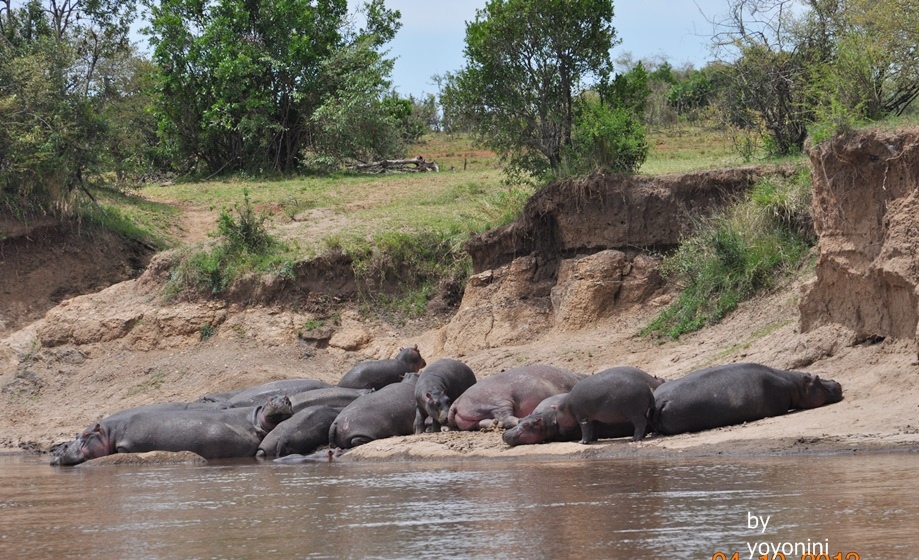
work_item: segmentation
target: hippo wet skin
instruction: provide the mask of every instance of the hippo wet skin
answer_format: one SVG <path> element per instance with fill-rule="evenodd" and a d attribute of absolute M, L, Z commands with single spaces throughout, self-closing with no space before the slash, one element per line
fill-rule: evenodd
<path fill-rule="evenodd" d="M 510 428 L 518 424 L 519 419 L 530 414 L 540 402 L 553 395 L 570 391 L 575 384 L 586 376 L 549 365 L 531 365 L 509 369 L 481 380 L 464 392 L 451 406 L 448 415 L 448 426 L 462 430 L 488 429 L 494 426 Z"/>
<path fill-rule="evenodd" d="M 676 434 L 717 428 L 784 414 L 790 410 L 814 408 L 842 401 L 842 386 L 837 382 L 802 372 L 779 370 L 757 363 L 739 363 L 717 366 L 692 372 L 679 379 L 664 383 L 654 391 L 655 406 L 651 418 L 653 430 L 662 434 Z"/>
<path fill-rule="evenodd" d="M 415 395 L 415 385 L 419 377 L 418 373 L 405 374 L 403 381 L 388 385 L 376 391 L 358 398 L 342 410 L 330 427 L 328 437 L 330 447 L 351 448 L 379 439 L 401 435 L 409 435 L 413 433 L 416 404 Z"/>
<path fill-rule="evenodd" d="M 447 424 L 449 409 L 453 402 L 469 388 L 476 383 L 476 377 L 469 366 L 458 360 L 445 358 L 436 361 L 422 371 L 415 387 L 415 397 L 417 405 L 414 428 L 415 434 L 422 433 L 426 430 L 426 423 L 430 418 L 430 431 L 435 432 L 440 431 L 442 426 Z"/>
<path fill-rule="evenodd" d="M 273 428 L 293 414 L 289 399 L 285 397 L 273 397 L 263 406 L 217 410 L 203 409 L 169 410 L 139 410 L 128 413 L 117 413 L 88 428 L 73 441 L 58 448 L 51 464 L 63 466 L 78 464 L 91 459 L 116 453 L 138 453 L 150 451 L 191 451 L 207 459 L 245 457 L 254 456 L 262 440 Z"/>
<path fill-rule="evenodd" d="M 387 385 L 401 382 L 405 373 L 419 372 L 426 364 L 419 351 L 417 345 L 409 348 L 402 348 L 394 359 L 370 360 L 359 363 L 344 374 L 337 386 L 341 387 L 359 389 L 373 389 L 378 390 Z"/>

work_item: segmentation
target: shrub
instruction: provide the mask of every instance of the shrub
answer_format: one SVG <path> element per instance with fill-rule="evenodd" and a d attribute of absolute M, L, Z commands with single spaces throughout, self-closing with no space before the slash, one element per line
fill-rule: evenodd
<path fill-rule="evenodd" d="M 741 302 L 774 285 L 778 275 L 799 265 L 816 241 L 810 216 L 810 176 L 806 169 L 789 178 L 768 177 L 760 181 L 748 195 L 721 213 L 699 224 L 695 234 L 685 240 L 674 254 L 664 259 L 663 270 L 665 276 L 683 287 L 680 296 L 642 331 L 642 335 L 657 334 L 674 338 L 720 321 Z"/>

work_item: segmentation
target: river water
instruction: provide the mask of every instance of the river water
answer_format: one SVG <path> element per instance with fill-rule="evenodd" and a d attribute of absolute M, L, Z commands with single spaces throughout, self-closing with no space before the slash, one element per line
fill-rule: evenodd
<path fill-rule="evenodd" d="M 182 559 L 241 558 L 564 558 L 705 559 L 756 558 L 784 548 L 788 559 L 824 552 L 833 559 L 919 559 L 919 454 L 885 454 L 881 455 L 741 458 L 479 461 L 303 464 L 294 465 L 252 461 L 213 462 L 200 466 L 117 466 L 66 468 L 48 466 L 48 456 L 0 456 L 0 559 L 81 558 Z"/>

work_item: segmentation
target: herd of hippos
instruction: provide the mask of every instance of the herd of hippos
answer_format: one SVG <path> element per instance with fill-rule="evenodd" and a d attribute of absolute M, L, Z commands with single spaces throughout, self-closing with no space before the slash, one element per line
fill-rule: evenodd
<path fill-rule="evenodd" d="M 274 457 L 283 462 L 330 460 L 336 453 L 381 438 L 435 431 L 504 428 L 503 440 L 510 446 L 554 441 L 579 441 L 586 444 L 598 439 L 630 436 L 636 442 L 652 432 L 667 435 L 718 428 L 838 402 L 843 399 L 840 383 L 801 372 L 780 370 L 756 363 L 729 364 L 699 370 L 667 382 L 634 367 L 619 366 L 589 376 L 548 365 L 530 365 L 509 369 L 479 380 L 464 362 L 446 357 L 427 365 L 417 347 L 402 348 L 394 359 L 363 361 L 345 373 L 337 386 L 313 379 L 287 379 L 233 392 L 206 395 L 194 403 L 159 403 L 123 410 L 95 422 L 72 441 L 55 446 L 51 465 L 73 465 L 111 454 L 156 451 L 191 451 L 207 459 L 245 457 Z"/>

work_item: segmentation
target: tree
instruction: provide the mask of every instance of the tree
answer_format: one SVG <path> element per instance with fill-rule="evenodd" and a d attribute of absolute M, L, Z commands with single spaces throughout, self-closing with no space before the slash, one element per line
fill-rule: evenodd
<path fill-rule="evenodd" d="M 19 214 L 56 212 L 62 213 L 69 209 L 72 196 L 77 192 L 90 193 L 90 184 L 108 169 L 110 160 L 107 153 L 110 124 L 105 115 L 110 99 L 106 93 L 112 86 L 102 69 L 112 60 L 130 54 L 128 31 L 134 12 L 132 5 L 109 0 L 73 0 L 66 2 L 32 0 L 15 6 L 11 0 L 4 0 L 0 7 L 0 148 L 0 201 L 4 210 Z"/>
<path fill-rule="evenodd" d="M 335 130 L 321 130 L 323 122 L 333 128 L 347 125 L 340 112 L 370 106 L 389 86 L 387 79 L 392 64 L 384 61 L 378 49 L 393 37 L 398 27 L 399 12 L 387 10 L 381 0 L 373 0 L 364 5 L 366 27 L 356 30 L 349 24 L 346 0 L 219 0 L 211 4 L 193 0 L 164 0 L 150 3 L 153 57 L 161 72 L 158 113 L 162 137 L 174 158 L 189 167 L 201 163 L 210 171 L 290 171 L 296 168 L 306 148 L 314 148 L 314 139 L 335 137 Z M 353 69 L 357 74 L 349 77 L 344 68 Z"/>
<path fill-rule="evenodd" d="M 613 5 L 610 0 L 490 0 L 466 29 L 465 66 L 450 83 L 450 102 L 460 107 L 461 121 L 472 123 L 483 142 L 508 160 L 510 172 L 525 172 L 540 176 L 561 166 L 565 152 L 572 147 L 577 97 L 595 85 L 605 83 L 613 71 L 610 50 L 617 42 L 615 30 L 612 25 Z M 444 103 L 445 114 L 450 105 Z"/>
<path fill-rule="evenodd" d="M 878 119 L 890 114 L 899 114 L 919 96 L 919 55 L 915 47 L 919 38 L 919 4 L 903 0 L 730 0 L 730 13 L 716 39 L 718 45 L 734 56 L 725 104 L 731 122 L 752 128 L 763 127 L 768 131 L 772 152 L 785 154 L 802 147 L 809 126 L 828 117 L 845 123 L 861 119 Z"/>

